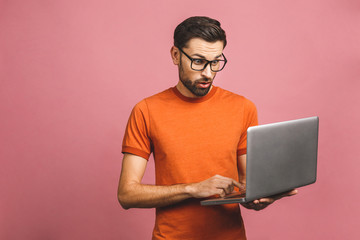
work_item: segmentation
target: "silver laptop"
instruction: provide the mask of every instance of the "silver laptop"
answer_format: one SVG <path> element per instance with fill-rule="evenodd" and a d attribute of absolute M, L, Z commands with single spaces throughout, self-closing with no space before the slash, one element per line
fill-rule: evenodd
<path fill-rule="evenodd" d="M 201 201 L 201 205 L 213 205 L 233 203 L 242 203 L 292 190 L 293 189 L 314 183 L 316 181 L 317 163 L 318 135 L 319 117 L 306 118 L 289 121 L 249 127 L 247 131 L 246 191 L 246 193 L 240 194 L 231 194 L 222 198 L 214 198 Z"/>

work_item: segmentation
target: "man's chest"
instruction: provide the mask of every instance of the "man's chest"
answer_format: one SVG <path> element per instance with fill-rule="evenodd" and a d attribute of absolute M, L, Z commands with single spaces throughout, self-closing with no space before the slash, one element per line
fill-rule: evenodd
<path fill-rule="evenodd" d="M 155 152 L 158 150 L 168 153 L 179 151 L 194 151 L 197 149 L 200 151 L 212 149 L 221 149 L 221 151 L 235 151 L 242 135 L 245 131 L 243 121 L 243 113 L 239 108 L 228 106 L 211 106 L 205 107 L 198 107 L 174 109 L 170 108 L 156 115 L 152 115 L 150 119 L 150 134 Z"/>

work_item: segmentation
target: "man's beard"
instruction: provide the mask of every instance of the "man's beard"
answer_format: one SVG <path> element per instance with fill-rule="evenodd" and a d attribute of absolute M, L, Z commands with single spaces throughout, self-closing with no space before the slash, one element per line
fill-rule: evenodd
<path fill-rule="evenodd" d="M 208 78 L 204 78 L 198 79 L 193 82 L 191 80 L 183 78 L 181 72 L 183 72 L 182 66 L 180 64 L 179 78 L 180 80 L 187 89 L 196 96 L 198 97 L 202 97 L 206 95 L 210 90 L 212 85 L 212 80 Z M 210 83 L 209 87 L 205 88 L 200 88 L 196 86 L 200 83 L 202 82 L 202 83 L 206 82 L 210 82 Z"/>
<path fill-rule="evenodd" d="M 197 87 L 197 83 L 198 84 L 201 82 L 211 82 L 211 80 L 203 78 L 201 79 L 199 79 L 194 82 L 190 81 L 192 80 L 184 79 L 180 78 L 180 80 L 187 89 L 196 96 L 198 97 L 202 97 L 206 95 L 209 92 L 212 85 L 212 83 L 210 83 L 209 87 L 205 88 L 201 88 Z"/>

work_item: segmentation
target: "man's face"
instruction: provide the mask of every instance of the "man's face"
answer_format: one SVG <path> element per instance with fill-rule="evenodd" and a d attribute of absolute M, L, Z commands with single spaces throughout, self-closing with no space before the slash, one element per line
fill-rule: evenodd
<path fill-rule="evenodd" d="M 204 70 L 200 71 L 196 71 L 191 68 L 191 60 L 182 53 L 180 52 L 180 59 L 178 64 L 179 70 L 179 79 L 182 85 L 187 89 L 190 96 L 193 97 L 201 97 L 206 95 L 210 90 L 212 86 L 212 83 L 216 75 L 216 72 L 211 71 L 209 63 Z M 222 54 L 223 48 L 223 41 L 212 42 L 208 42 L 204 40 L 198 38 L 194 38 L 189 41 L 186 46 L 182 50 L 193 59 L 204 59 L 210 61 L 220 59 Z"/>

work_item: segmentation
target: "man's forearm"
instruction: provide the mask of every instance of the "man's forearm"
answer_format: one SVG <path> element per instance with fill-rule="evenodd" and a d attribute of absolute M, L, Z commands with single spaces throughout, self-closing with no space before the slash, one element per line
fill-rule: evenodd
<path fill-rule="evenodd" d="M 177 203 L 184 200 L 192 197 L 191 190 L 192 192 L 192 184 L 179 184 L 168 186 L 164 186 L 146 185 L 138 183 L 132 183 L 118 193 L 118 198 L 120 203 L 124 209 L 135 208 L 153 208 L 166 206 Z"/>

